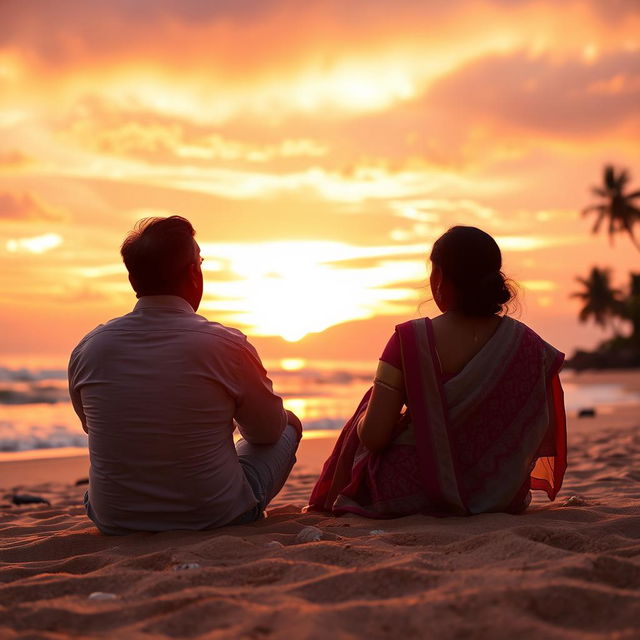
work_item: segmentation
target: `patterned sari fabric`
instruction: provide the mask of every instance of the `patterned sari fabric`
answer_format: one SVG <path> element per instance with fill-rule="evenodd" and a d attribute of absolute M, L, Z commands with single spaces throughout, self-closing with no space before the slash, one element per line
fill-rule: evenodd
<path fill-rule="evenodd" d="M 359 442 L 356 426 L 366 411 L 371 389 L 365 395 L 352 418 L 346 423 L 311 495 L 309 509 L 332 512 L 337 514 L 349 512 L 376 518 L 395 517 L 421 512 L 436 515 L 467 515 L 493 511 L 516 512 L 524 510 L 530 501 L 530 490 L 544 490 L 552 501 L 560 489 L 566 466 L 566 425 L 563 396 L 558 374 L 564 356 L 521 322 L 505 317 L 490 340 L 460 373 L 443 383 L 434 342 L 431 322 L 428 318 L 410 321 L 396 327 L 401 346 L 407 411 L 398 421 L 391 444 L 381 452 L 371 453 Z"/>

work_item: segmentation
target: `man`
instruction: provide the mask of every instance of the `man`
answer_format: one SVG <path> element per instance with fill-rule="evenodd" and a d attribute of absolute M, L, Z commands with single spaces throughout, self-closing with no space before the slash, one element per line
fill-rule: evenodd
<path fill-rule="evenodd" d="M 283 485 L 292 468 L 303 427 L 295 415 L 284 410 L 281 398 L 275 394 L 257 353 L 240 331 L 222 326 L 196 314 L 203 292 L 202 260 L 192 224 L 180 216 L 141 220 L 123 243 L 121 253 L 138 301 L 132 312 L 101 325 L 86 336 L 73 351 L 69 365 L 69 386 L 73 406 L 89 436 L 90 484 L 84 501 L 88 515 L 103 533 L 117 535 L 136 531 L 195 530 L 256 521 Z M 233 432 L 236 425 L 243 437 L 234 447 Z"/>

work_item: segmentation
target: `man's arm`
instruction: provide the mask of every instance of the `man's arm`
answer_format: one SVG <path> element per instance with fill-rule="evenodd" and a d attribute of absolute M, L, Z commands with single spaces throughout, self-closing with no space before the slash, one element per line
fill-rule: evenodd
<path fill-rule="evenodd" d="M 282 399 L 273 392 L 271 380 L 269 379 L 257 353 L 253 346 L 247 342 L 237 351 L 236 372 L 240 393 L 236 400 L 236 410 L 235 419 L 238 424 L 240 432 L 247 441 L 256 444 L 273 444 L 278 441 L 286 425 L 289 418 L 283 407 Z"/>
<path fill-rule="evenodd" d="M 81 422 L 84 431 L 88 434 L 88 430 L 80 393 L 76 387 L 75 381 L 77 376 L 78 360 L 78 347 L 71 354 L 68 370 L 68 381 L 69 393 L 73 407 Z"/>

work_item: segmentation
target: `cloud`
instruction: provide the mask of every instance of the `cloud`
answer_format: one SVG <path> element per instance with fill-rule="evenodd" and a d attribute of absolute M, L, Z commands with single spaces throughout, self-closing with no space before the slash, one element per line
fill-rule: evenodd
<path fill-rule="evenodd" d="M 16 0 L 4 0 L 0 7 L 0 46 L 28 41 L 39 57 L 54 65 L 91 54 L 98 59 L 126 50 L 133 51 L 143 49 L 156 42 L 154 49 L 179 55 L 189 54 L 201 43 L 193 36 L 190 42 L 186 34 L 207 34 L 209 50 L 230 57 L 243 51 L 245 59 L 258 60 L 278 51 L 295 50 L 319 43 L 335 45 L 348 40 L 347 33 L 355 42 L 364 40 L 371 31 L 377 36 L 401 26 L 410 35 L 436 34 L 453 19 L 459 20 L 470 13 L 474 19 L 480 13 L 513 15 L 519 11 L 536 10 L 547 14 L 554 10 L 566 14 L 574 9 L 616 24 L 637 14 L 637 0 L 587 0 L 559 3 L 554 0 L 451 0 L 445 3 L 398 0 L 390 12 L 387 0 L 368 0 L 366 5 L 335 0 L 301 3 L 291 0 L 217 0 L 213 2 L 198 0 L 114 0 L 110 2 L 88 3 L 82 0 L 66 0 L 62 3 L 39 2 L 35 11 L 33 5 Z M 266 36 L 270 36 L 271 51 L 264 49 Z M 229 36 L 230 31 L 237 34 L 236 43 Z M 178 42 L 184 45 L 183 51 L 174 47 Z M 304 28 L 291 29 L 292 22 Z"/>
<path fill-rule="evenodd" d="M 402 0 L 395 3 L 391 12 L 387 1 L 373 0 L 363 4 L 335 1 L 301 3 L 290 0 L 229 0 L 207 3 L 197 0 L 122 0 L 96 3 L 68 0 L 62 3 L 39 2 L 37 12 L 30 3 L 6 0 L 0 4 L 0 49 L 16 55 L 26 64 L 25 73 L 32 71 L 59 76 L 75 71 L 85 81 L 89 72 L 108 71 L 102 78 L 107 86 L 115 75 L 129 73 L 131 80 L 127 89 L 130 94 L 159 76 L 173 77 L 176 89 L 190 83 L 216 85 L 219 91 L 207 97 L 210 109 L 231 90 L 259 78 L 277 85 L 295 70 L 310 71 L 309 82 L 300 87 L 311 92 L 347 60 L 388 55 L 400 69 L 408 68 L 429 79 L 480 53 L 526 47 L 563 49 L 584 45 L 592 35 L 596 45 L 616 43 L 636 37 L 637 25 L 631 2 L 617 1 L 615 31 L 608 29 L 599 0 L 576 2 L 535 2 L 496 0 L 455 0 L 445 3 Z M 372 67 L 380 85 L 388 82 L 390 65 Z M 358 88 L 356 82 L 340 82 L 340 72 L 330 86 L 340 84 L 345 95 Z M 376 82 L 366 82 L 366 93 L 376 93 Z M 175 93 L 163 96 L 168 101 L 179 99 Z M 367 72 L 359 67 L 360 76 Z"/>
<path fill-rule="evenodd" d="M 29 193 L 14 194 L 9 192 L 0 192 L 0 220 L 11 220 L 22 221 L 33 220 L 56 221 L 64 219 L 67 216 L 63 210 L 43 202 L 37 197 Z"/>
<path fill-rule="evenodd" d="M 23 169 L 28 167 L 33 164 L 33 159 L 29 156 L 17 150 L 9 150 L 7 151 L 0 151 L 0 171 L 9 170 L 9 171 Z"/>
<path fill-rule="evenodd" d="M 491 166 L 500 161 L 508 165 L 540 148 L 541 140 L 558 148 L 589 149 L 600 140 L 629 149 L 640 128 L 640 70 L 637 51 L 617 51 L 586 60 L 581 53 L 559 59 L 550 54 L 534 55 L 522 50 L 511 54 L 483 56 L 444 75 L 412 98 L 393 105 L 381 112 L 322 122 L 308 118 L 295 118 L 285 123 L 292 136 L 301 130 L 313 131 L 317 137 L 339 140 L 328 160 L 346 167 L 381 163 L 388 171 L 395 172 L 421 165 L 425 169 L 448 168 L 458 171 Z"/>
<path fill-rule="evenodd" d="M 548 55 L 533 57 L 524 52 L 506 56 L 490 56 L 474 62 L 435 83 L 424 97 L 423 104 L 428 110 L 447 110 L 452 121 L 470 136 L 474 126 L 483 125 L 490 127 L 497 125 L 503 130 L 522 131 L 566 138 L 597 136 L 616 128 L 623 122 L 639 119 L 637 106 L 640 102 L 640 71 L 637 51 L 623 51 L 603 55 L 592 61 L 576 58 L 559 61 Z"/>
<path fill-rule="evenodd" d="M 62 244 L 63 239 L 59 234 L 53 233 L 47 233 L 42 235 L 31 237 L 16 238 L 8 240 L 5 245 L 8 252 L 13 253 L 25 253 L 42 254 L 56 248 Z"/>
<path fill-rule="evenodd" d="M 51 297 L 53 301 L 68 304 L 80 303 L 83 304 L 92 304 L 112 301 L 112 297 L 104 286 L 100 287 L 90 285 L 85 283 L 81 285 L 65 285 L 61 291 L 54 292 Z"/>
<path fill-rule="evenodd" d="M 197 124 L 185 118 L 166 116 L 144 108 L 134 110 L 120 107 L 96 96 L 78 101 L 67 116 L 56 124 L 61 132 L 86 148 L 101 153 L 144 160 L 153 163 L 175 163 L 210 164 L 214 162 L 256 164 L 301 158 L 315 158 L 327 155 L 328 146 L 308 137 L 286 138 L 286 132 L 271 132 L 250 140 L 225 136 L 221 128 Z"/>

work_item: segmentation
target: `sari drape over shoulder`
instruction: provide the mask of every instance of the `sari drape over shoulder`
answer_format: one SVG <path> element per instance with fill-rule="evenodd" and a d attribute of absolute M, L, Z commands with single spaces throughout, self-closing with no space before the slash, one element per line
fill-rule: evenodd
<path fill-rule="evenodd" d="M 371 517 L 394 517 L 420 512 L 442 515 L 466 515 L 492 511 L 518 512 L 526 508 L 530 500 L 530 490 L 544 490 L 552 501 L 560 489 L 566 467 L 566 422 L 562 389 L 558 375 L 564 356 L 525 325 L 505 316 L 492 337 L 461 372 L 446 381 L 442 379 L 430 319 L 424 318 L 397 325 L 396 330 L 400 342 L 407 412 L 400 418 L 391 444 L 381 452 L 372 453 L 359 442 L 357 424 L 366 411 L 371 391 L 367 392 L 351 419 L 346 423 L 311 495 L 309 509 L 341 513 L 350 512 Z"/>

